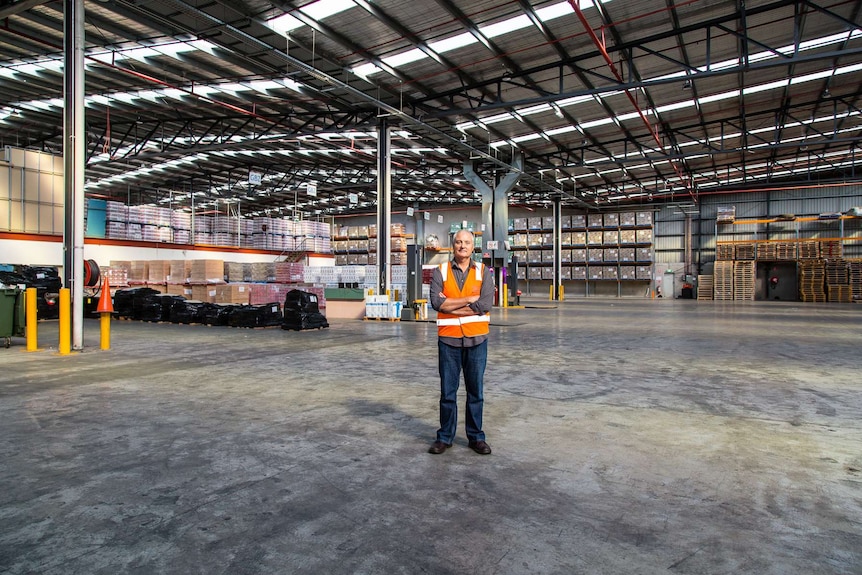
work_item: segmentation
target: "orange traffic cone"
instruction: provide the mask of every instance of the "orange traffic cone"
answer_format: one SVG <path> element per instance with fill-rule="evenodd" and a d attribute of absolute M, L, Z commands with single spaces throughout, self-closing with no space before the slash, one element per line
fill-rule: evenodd
<path fill-rule="evenodd" d="M 114 312 L 108 279 L 106 277 L 103 281 L 101 293 L 97 308 L 97 313 L 112 313 Z"/>
<path fill-rule="evenodd" d="M 109 281 L 105 278 L 102 284 L 102 290 L 97 308 L 97 311 L 100 315 L 100 350 L 106 350 L 110 349 L 110 329 L 111 315 L 114 311 L 112 303 L 112 299 L 110 293 Z"/>

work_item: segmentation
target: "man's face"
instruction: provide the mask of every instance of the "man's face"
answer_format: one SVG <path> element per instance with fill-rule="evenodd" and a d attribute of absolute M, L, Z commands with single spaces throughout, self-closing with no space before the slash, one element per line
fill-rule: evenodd
<path fill-rule="evenodd" d="M 454 253 L 457 258 L 470 258 L 474 249 L 474 242 L 471 234 L 464 232 L 458 232 L 454 238 Z"/>

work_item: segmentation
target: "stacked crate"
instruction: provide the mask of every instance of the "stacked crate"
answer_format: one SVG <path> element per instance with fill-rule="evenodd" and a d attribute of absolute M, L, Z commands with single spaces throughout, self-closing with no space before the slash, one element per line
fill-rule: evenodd
<path fill-rule="evenodd" d="M 734 300 L 751 301 L 755 300 L 755 261 L 736 261 L 734 264 L 733 290 L 734 294 Z"/>
<path fill-rule="evenodd" d="M 755 243 L 741 243 L 734 246 L 734 258 L 737 260 L 755 260 Z"/>
<path fill-rule="evenodd" d="M 714 275 L 698 275 L 697 286 L 697 299 L 712 300 L 714 296 Z"/>
<path fill-rule="evenodd" d="M 825 281 L 825 269 L 822 260 L 806 260 L 799 262 L 799 280 L 800 300 L 804 302 L 826 302 L 826 294 L 824 289 Z"/>
<path fill-rule="evenodd" d="M 848 265 L 849 269 L 849 273 L 852 299 L 858 301 L 862 300 L 862 260 L 858 261 L 850 261 Z"/>
<path fill-rule="evenodd" d="M 725 260 L 715 262 L 713 282 L 714 280 L 714 300 L 729 301 L 734 299 L 734 291 L 733 287 L 734 279 L 733 266 L 734 262 Z"/>
<path fill-rule="evenodd" d="M 756 254 L 757 260 L 766 261 L 773 261 L 777 259 L 777 252 L 778 244 L 774 242 L 765 242 L 758 244 Z"/>
<path fill-rule="evenodd" d="M 796 242 L 776 242 L 776 260 L 795 260 L 797 256 L 797 246 Z"/>
<path fill-rule="evenodd" d="M 719 243 L 716 247 L 716 260 L 721 261 L 726 261 L 733 260 L 734 256 L 734 248 L 733 244 L 725 244 Z"/>
<path fill-rule="evenodd" d="M 843 258 L 827 259 L 825 266 L 825 270 L 828 301 L 848 303 L 852 301 L 849 271 L 847 263 Z"/>
<path fill-rule="evenodd" d="M 798 243 L 798 258 L 801 260 L 816 260 L 820 258 L 820 244 L 816 241 L 803 241 Z"/>
<path fill-rule="evenodd" d="M 824 241 L 820 243 L 820 258 L 830 260 L 840 258 L 842 257 L 842 251 L 841 242 L 839 241 L 829 240 L 831 241 Z"/>

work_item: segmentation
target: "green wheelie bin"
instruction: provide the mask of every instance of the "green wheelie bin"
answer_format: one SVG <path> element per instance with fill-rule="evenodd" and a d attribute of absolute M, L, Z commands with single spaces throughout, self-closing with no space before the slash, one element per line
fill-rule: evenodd
<path fill-rule="evenodd" d="M 24 292 L 16 288 L 0 288 L 0 335 L 6 348 L 11 347 L 11 337 L 23 337 L 25 334 L 25 313 Z"/>

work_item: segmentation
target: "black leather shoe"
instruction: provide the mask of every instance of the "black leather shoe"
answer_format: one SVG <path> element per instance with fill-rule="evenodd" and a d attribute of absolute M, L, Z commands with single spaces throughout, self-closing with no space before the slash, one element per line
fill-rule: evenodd
<path fill-rule="evenodd" d="M 433 445 L 429 448 L 428 452 L 432 454 L 441 454 L 446 451 L 446 449 L 450 448 L 453 444 L 447 444 L 443 442 L 438 440 L 433 443 Z"/>
<path fill-rule="evenodd" d="M 470 441 L 468 445 L 472 450 L 481 455 L 485 455 L 493 453 L 490 447 L 483 439 L 478 441 Z"/>

